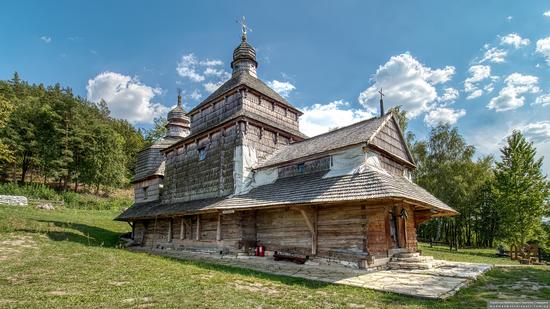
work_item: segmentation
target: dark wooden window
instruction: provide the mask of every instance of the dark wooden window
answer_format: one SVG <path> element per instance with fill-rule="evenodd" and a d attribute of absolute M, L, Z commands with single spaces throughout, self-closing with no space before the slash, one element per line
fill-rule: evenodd
<path fill-rule="evenodd" d="M 205 160 L 206 156 L 206 148 L 204 147 L 198 149 L 198 155 L 199 161 L 201 161 Z"/>
<path fill-rule="evenodd" d="M 300 173 L 304 173 L 305 169 L 305 164 L 303 163 L 301 163 L 297 165 L 297 172 Z"/>
<path fill-rule="evenodd" d="M 146 199 L 148 198 L 148 187 L 143 187 L 143 198 Z"/>

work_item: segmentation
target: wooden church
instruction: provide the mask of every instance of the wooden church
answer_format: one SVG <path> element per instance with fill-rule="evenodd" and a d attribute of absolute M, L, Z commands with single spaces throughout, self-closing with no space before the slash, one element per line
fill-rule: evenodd
<path fill-rule="evenodd" d="M 433 217 L 456 215 L 454 210 L 411 181 L 411 173 L 415 165 L 395 116 L 388 113 L 310 138 L 299 132 L 300 111 L 257 77 L 256 50 L 247 42 L 246 31 L 243 31 L 242 41 L 233 52 L 232 77 L 202 102 L 186 114 L 179 95 L 177 107 L 168 114 L 167 135 L 139 154 L 134 178 L 135 204 L 115 219 L 130 222 L 134 244 L 152 249 L 201 250 L 223 254 L 250 253 L 259 245 L 269 252 L 291 255 L 307 256 L 311 259 L 328 260 L 363 268 L 386 262 L 388 257 L 399 251 L 415 251 L 417 247 L 416 230 L 419 224 Z"/>

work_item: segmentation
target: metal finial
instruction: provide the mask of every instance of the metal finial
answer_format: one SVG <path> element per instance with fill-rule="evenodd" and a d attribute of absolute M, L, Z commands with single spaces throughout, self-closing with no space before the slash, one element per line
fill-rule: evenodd
<path fill-rule="evenodd" d="M 241 22 L 240 20 L 235 21 L 241 25 L 242 36 L 242 40 L 244 43 L 247 39 L 247 31 L 248 31 L 252 32 L 253 30 L 246 25 L 246 21 L 245 16 L 242 16 Z"/>
<path fill-rule="evenodd" d="M 181 97 L 182 89 L 180 88 L 176 89 L 178 90 L 178 100 L 177 104 L 180 108 L 182 105 L 182 95 Z"/>
<path fill-rule="evenodd" d="M 383 116 L 384 114 L 384 113 L 383 96 L 386 95 L 382 92 L 382 88 L 379 88 L 381 89 L 377 92 L 380 94 L 380 114 L 381 112 L 380 116 Z"/>

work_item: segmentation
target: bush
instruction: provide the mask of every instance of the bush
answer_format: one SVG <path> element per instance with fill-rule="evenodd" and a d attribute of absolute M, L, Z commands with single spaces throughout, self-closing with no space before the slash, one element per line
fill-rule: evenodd
<path fill-rule="evenodd" d="M 41 199 L 55 201 L 64 201 L 64 207 L 69 208 L 99 210 L 120 210 L 129 207 L 132 203 L 132 199 L 125 197 L 100 197 L 90 194 L 83 194 L 70 191 L 59 193 L 47 186 L 40 184 L 28 184 L 21 186 L 11 183 L 0 184 L 0 195 L 15 195 L 24 196 L 31 199 Z"/>
<path fill-rule="evenodd" d="M 41 199 L 58 201 L 62 200 L 62 196 L 55 191 L 51 188 L 42 184 L 27 184 L 23 186 L 13 183 L 5 183 L 0 185 L 0 195 L 13 195 L 24 196 L 28 198 L 35 199 Z"/>

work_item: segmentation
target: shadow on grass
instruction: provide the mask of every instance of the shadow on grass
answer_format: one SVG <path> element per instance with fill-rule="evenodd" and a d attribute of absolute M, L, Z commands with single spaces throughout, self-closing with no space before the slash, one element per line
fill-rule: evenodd
<path fill-rule="evenodd" d="M 214 261 L 201 261 L 190 259 L 167 256 L 154 252 L 132 251 L 129 252 L 138 253 L 143 253 L 148 255 L 157 257 L 184 265 L 198 267 L 204 270 L 211 271 L 217 271 L 232 275 L 240 275 L 250 277 L 256 279 L 263 279 L 279 283 L 291 287 L 303 287 L 309 289 L 320 289 L 328 287 L 333 287 L 339 289 L 353 289 L 361 293 L 370 293 L 376 296 L 377 299 L 385 303 L 396 303 L 410 304 L 411 301 L 420 304 L 424 304 L 433 305 L 441 302 L 438 300 L 426 299 L 417 297 L 389 292 L 378 291 L 366 288 L 348 285 L 343 285 L 332 283 L 297 277 L 293 277 L 290 275 L 280 275 L 238 266 L 218 264 Z M 273 263 L 279 263 L 274 260 Z"/>
<path fill-rule="evenodd" d="M 35 221 L 42 223 L 51 224 L 63 230 L 19 229 L 17 231 L 32 233 L 45 233 L 51 240 L 58 241 L 70 241 L 89 246 L 116 247 L 119 242 L 119 238 L 121 234 L 113 231 L 97 227 L 79 223 L 69 223 L 60 221 L 40 220 Z M 76 233 L 69 230 L 75 230 L 81 233 Z"/>

